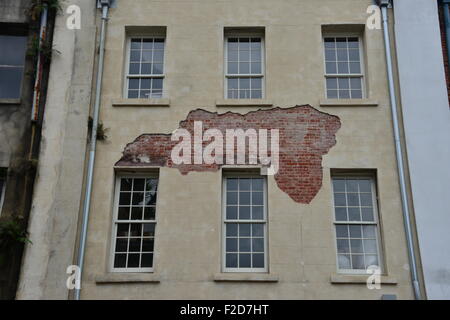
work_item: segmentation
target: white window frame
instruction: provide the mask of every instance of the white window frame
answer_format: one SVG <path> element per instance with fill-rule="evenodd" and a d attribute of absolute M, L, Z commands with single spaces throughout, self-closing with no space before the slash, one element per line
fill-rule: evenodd
<path fill-rule="evenodd" d="M 155 206 L 155 220 L 118 220 L 120 188 L 121 179 L 128 179 L 143 178 L 158 179 L 158 188 L 159 186 L 159 175 L 155 173 L 140 173 L 138 174 L 117 174 L 115 179 L 114 202 L 114 209 L 112 223 L 111 246 L 109 263 L 110 269 L 109 267 L 110 272 L 119 273 L 153 273 L 155 268 L 156 239 L 158 203 L 158 190 L 157 193 L 157 198 Z M 115 268 L 114 263 L 116 247 L 117 227 L 119 223 L 138 223 L 142 224 L 147 223 L 155 223 L 155 233 L 153 238 L 154 242 L 152 268 Z"/>
<path fill-rule="evenodd" d="M 361 78 L 362 99 L 367 99 L 366 80 L 366 74 L 365 63 L 364 54 L 365 56 L 363 41 L 363 37 L 358 33 L 324 33 L 322 37 L 322 52 L 323 56 L 324 76 L 325 98 L 328 99 L 333 99 L 342 100 L 345 98 L 328 98 L 328 94 L 327 81 L 328 78 Z M 326 69 L 325 42 L 325 38 L 358 38 L 359 49 L 360 57 L 360 65 L 361 73 L 357 74 L 338 74 L 340 73 L 333 74 L 328 74 Z M 348 98 L 351 100 L 358 100 L 358 98 Z"/>
<path fill-rule="evenodd" d="M 265 85 L 266 79 L 265 44 L 265 34 L 262 32 L 248 33 L 242 32 L 237 32 L 233 33 L 226 33 L 224 40 L 224 99 L 237 100 L 247 100 L 251 98 L 228 98 L 228 78 L 242 78 L 246 77 L 253 78 L 261 78 L 261 99 L 265 99 L 266 92 Z M 261 74 L 228 74 L 228 38 L 261 38 Z"/>
<path fill-rule="evenodd" d="M 377 255 L 379 267 L 382 274 L 385 270 L 382 250 L 381 227 L 379 215 L 378 205 L 378 201 L 376 185 L 376 177 L 369 175 L 335 174 L 331 176 L 332 198 L 332 208 L 334 231 L 334 243 L 336 255 L 336 264 L 337 272 L 341 274 L 367 274 L 367 271 L 364 269 L 343 269 L 339 268 L 337 240 L 336 225 L 374 225 L 376 228 L 376 233 Z M 363 179 L 370 179 L 371 183 L 372 197 L 372 203 L 374 218 L 374 222 L 364 221 L 336 221 L 335 209 L 334 192 L 333 182 L 334 178 Z"/>
<path fill-rule="evenodd" d="M 231 273 L 269 273 L 269 268 L 268 263 L 269 263 L 268 240 L 268 211 L 267 207 L 268 203 L 267 180 L 267 176 L 247 173 L 225 173 L 224 171 L 222 179 L 222 272 Z M 226 267 L 226 223 L 259 223 L 264 224 L 264 268 L 232 268 Z M 227 179 L 232 179 L 234 178 L 262 178 L 263 180 L 264 207 L 263 212 L 264 216 L 264 220 L 226 220 L 226 195 L 227 194 L 226 183 Z"/>
<path fill-rule="evenodd" d="M 145 98 L 137 98 L 140 99 L 163 99 L 166 95 L 165 76 L 166 78 L 166 58 L 167 40 L 166 36 L 160 35 L 145 35 L 137 34 L 135 35 L 128 35 L 126 41 L 126 55 L 124 75 L 124 84 L 123 89 L 124 87 L 123 95 L 124 99 L 134 99 L 132 98 L 128 98 L 129 80 L 130 78 L 134 78 L 138 79 L 143 78 L 158 78 L 162 79 L 163 83 L 162 88 L 162 93 L 160 98 L 151 98 L 153 97 Z M 164 47 L 163 68 L 163 72 L 162 74 L 134 75 L 129 73 L 130 62 L 131 48 L 131 40 L 135 38 L 146 39 L 164 39 Z"/>

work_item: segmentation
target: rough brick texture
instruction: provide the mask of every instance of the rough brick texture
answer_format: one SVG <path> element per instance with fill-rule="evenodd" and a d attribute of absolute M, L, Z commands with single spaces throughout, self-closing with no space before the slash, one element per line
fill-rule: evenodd
<path fill-rule="evenodd" d="M 335 136 L 341 125 L 339 118 L 319 111 L 307 105 L 288 108 L 276 108 L 249 112 L 245 115 L 229 112 L 221 114 L 209 112 L 201 109 L 191 111 L 185 120 L 181 122 L 179 127 L 188 130 L 194 137 L 194 121 L 203 121 L 203 132 L 211 128 L 218 129 L 222 132 L 225 141 L 225 130 L 238 128 L 247 129 L 279 129 L 279 169 L 275 176 L 278 187 L 286 193 L 295 201 L 301 203 L 310 203 L 322 186 L 322 156 L 328 152 L 336 143 Z M 134 141 L 126 146 L 121 159 L 117 162 L 116 166 L 162 166 L 176 168 L 184 175 L 192 171 L 216 171 L 220 169 L 220 164 L 205 165 L 207 164 L 175 165 L 171 159 L 171 150 L 180 141 L 171 141 L 171 134 L 143 134 Z M 211 141 L 203 142 L 203 147 L 207 146 Z M 191 151 L 192 164 L 194 151 Z M 224 161 L 227 153 L 224 149 Z M 248 145 L 246 151 L 248 157 Z"/>

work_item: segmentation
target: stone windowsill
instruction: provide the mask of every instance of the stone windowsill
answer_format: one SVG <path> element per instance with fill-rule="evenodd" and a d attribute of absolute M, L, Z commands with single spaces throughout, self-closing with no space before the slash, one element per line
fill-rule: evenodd
<path fill-rule="evenodd" d="M 321 107 L 375 107 L 379 105 L 378 101 L 377 101 L 370 99 L 327 99 L 323 100 L 319 100 L 321 101 L 319 103 Z"/>
<path fill-rule="evenodd" d="M 95 277 L 96 284 L 111 284 L 118 283 L 116 284 L 133 283 L 160 283 L 160 276 L 156 274 L 150 273 L 106 273 L 108 274 L 99 275 Z"/>
<path fill-rule="evenodd" d="M 21 104 L 21 99 L 2 99 L 4 98 L 0 99 L 0 105 L 17 105 Z"/>
<path fill-rule="evenodd" d="M 215 274 L 213 280 L 216 282 L 259 282 L 274 283 L 280 281 L 277 275 L 272 274 L 240 273 L 235 273 L 229 272 L 231 273 L 223 273 Z"/>
<path fill-rule="evenodd" d="M 370 275 L 368 274 L 355 275 L 349 274 L 332 274 L 330 278 L 330 282 L 333 284 L 367 284 L 367 280 Z M 381 284 L 388 285 L 397 285 L 397 279 L 394 277 L 385 275 L 381 275 L 381 279 L 380 280 Z"/>
<path fill-rule="evenodd" d="M 112 106 L 115 107 L 169 107 L 170 105 L 170 100 L 165 98 L 155 99 L 151 98 L 153 99 L 117 99 L 112 101 Z"/>
<path fill-rule="evenodd" d="M 273 106 L 273 102 L 266 99 L 222 99 L 220 100 L 216 100 L 216 107 L 271 107 Z"/>

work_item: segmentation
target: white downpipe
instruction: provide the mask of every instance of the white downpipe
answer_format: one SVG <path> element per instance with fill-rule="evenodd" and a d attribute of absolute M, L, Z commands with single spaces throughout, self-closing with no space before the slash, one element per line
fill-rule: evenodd
<path fill-rule="evenodd" d="M 79 243 L 78 258 L 77 264 L 80 272 L 80 285 L 83 271 L 84 258 L 88 224 L 90 209 L 93 179 L 97 134 L 101 96 L 102 82 L 104 62 L 105 42 L 106 25 L 108 20 L 109 2 L 105 3 L 102 0 L 102 17 L 99 56 L 96 86 L 96 92 L 93 116 L 93 122 L 90 140 L 90 146 L 86 187 L 83 210 L 81 231 Z M 81 289 L 76 289 L 75 294 L 75 300 L 80 300 L 80 293 Z"/>
<path fill-rule="evenodd" d="M 38 110 L 40 101 L 41 93 L 42 68 L 42 62 L 41 55 L 40 51 L 47 36 L 47 28 L 48 12 L 48 8 L 46 4 L 44 4 L 42 13 L 41 13 L 39 38 L 37 59 L 36 66 L 36 73 L 34 86 L 32 107 L 31 118 L 32 121 L 38 121 Z"/>
<path fill-rule="evenodd" d="M 414 247 L 408 202 L 405 179 L 404 160 L 404 156 L 401 146 L 399 125 L 397 113 L 397 99 L 394 84 L 391 49 L 390 48 L 390 39 L 388 25 L 388 20 L 387 3 L 381 6 L 386 57 L 391 109 L 395 142 L 397 163 L 399 174 L 399 180 L 401 195 L 402 207 L 409 258 L 411 270 L 411 275 L 415 298 L 420 301 L 421 297 L 421 293 L 419 284 L 415 250 Z"/>

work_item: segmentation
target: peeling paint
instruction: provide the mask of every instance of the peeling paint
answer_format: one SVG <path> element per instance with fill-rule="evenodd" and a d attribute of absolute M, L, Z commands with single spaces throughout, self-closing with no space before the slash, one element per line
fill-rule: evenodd
<path fill-rule="evenodd" d="M 287 108 L 277 108 L 253 111 L 243 115 L 238 113 L 228 112 L 221 114 L 198 109 L 191 111 L 185 120 L 180 122 L 179 128 L 186 129 L 193 135 L 194 129 L 194 121 L 203 121 L 203 131 L 214 128 L 219 130 L 225 135 L 225 129 L 278 129 L 280 134 L 279 157 L 279 170 L 275 177 L 278 187 L 298 203 L 310 203 L 322 186 L 322 158 L 336 143 L 336 134 L 341 125 L 339 118 L 319 111 L 308 105 Z M 220 170 L 221 164 L 184 164 L 176 165 L 171 160 L 171 150 L 179 141 L 171 141 L 171 134 L 143 134 L 125 147 L 122 158 L 117 162 L 115 166 L 154 166 L 176 168 L 183 174 L 187 174 L 192 171 L 215 171 Z M 205 147 L 211 142 L 204 142 Z"/>

